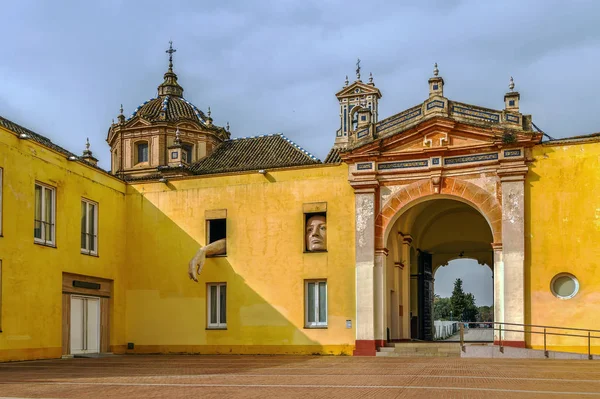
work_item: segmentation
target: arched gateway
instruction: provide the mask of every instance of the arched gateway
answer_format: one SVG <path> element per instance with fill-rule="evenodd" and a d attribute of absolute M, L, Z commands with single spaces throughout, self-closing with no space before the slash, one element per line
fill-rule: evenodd
<path fill-rule="evenodd" d="M 435 76 L 429 80 L 430 96 L 425 102 L 377 123 L 376 101 L 382 96 L 377 89 L 358 80 L 338 93 L 342 117 L 335 148 L 341 159 L 349 165 L 349 180 L 355 191 L 356 234 L 356 355 L 374 355 L 378 347 L 384 345 L 390 331 L 392 339 L 412 339 L 416 332 L 428 340 L 427 329 L 422 324 L 428 310 L 421 309 L 421 329 L 410 328 L 411 304 L 410 266 L 418 252 L 424 254 L 419 262 L 429 262 L 429 270 L 459 256 L 459 252 L 479 252 L 466 255 L 491 265 L 494 275 L 494 321 L 524 323 L 525 314 L 524 283 L 525 242 L 524 237 L 525 187 L 530 148 L 541 140 L 541 134 L 532 130 L 530 117 L 519 112 L 519 93 L 511 91 L 505 95 L 505 110 L 498 111 L 450 101 L 443 96 L 443 80 L 435 70 Z M 458 212 L 470 216 L 455 220 L 456 229 L 447 221 L 443 233 L 449 237 L 448 241 L 434 243 L 422 237 L 415 239 L 413 231 L 433 233 L 431 228 L 425 228 L 444 216 Z M 362 104 L 366 114 L 354 127 L 344 118 L 355 104 Z M 502 337 L 508 345 L 525 346 L 523 333 L 507 333 Z M 488 227 L 477 227 L 459 234 L 458 226 L 480 223 L 475 220 L 485 220 Z M 465 238 L 477 229 L 481 229 L 480 238 L 489 235 L 489 240 Z M 420 204 L 434 200 L 436 206 L 427 208 Z M 418 206 L 422 207 L 419 212 L 405 213 Z M 453 237 L 463 235 L 462 241 Z"/>

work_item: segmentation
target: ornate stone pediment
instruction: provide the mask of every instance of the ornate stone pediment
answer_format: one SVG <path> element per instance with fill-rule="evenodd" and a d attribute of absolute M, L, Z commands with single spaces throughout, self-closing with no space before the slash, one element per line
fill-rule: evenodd
<path fill-rule="evenodd" d="M 355 82 L 344 88 L 335 95 L 339 98 L 350 97 L 356 96 L 375 95 L 381 98 L 381 93 L 379 89 L 370 84 L 366 84 L 360 81 L 355 81 Z"/>

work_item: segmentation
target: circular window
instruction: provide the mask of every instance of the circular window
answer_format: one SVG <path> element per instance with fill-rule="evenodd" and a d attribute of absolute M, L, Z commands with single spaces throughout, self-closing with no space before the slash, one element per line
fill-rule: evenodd
<path fill-rule="evenodd" d="M 579 289 L 579 283 L 577 279 L 573 275 L 566 273 L 556 275 L 552 280 L 551 285 L 551 291 L 557 298 L 562 299 L 569 299 L 575 296 Z"/>

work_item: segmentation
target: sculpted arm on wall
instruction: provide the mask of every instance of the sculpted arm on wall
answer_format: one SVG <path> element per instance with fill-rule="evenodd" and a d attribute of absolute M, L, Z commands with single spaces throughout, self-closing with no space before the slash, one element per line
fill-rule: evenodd
<path fill-rule="evenodd" d="M 201 271 L 203 267 L 205 262 L 206 256 L 217 255 L 222 255 L 226 253 L 226 239 L 221 239 L 200 248 L 190 262 L 189 261 L 188 274 L 189 278 L 197 282 L 198 280 L 198 275 Z"/>

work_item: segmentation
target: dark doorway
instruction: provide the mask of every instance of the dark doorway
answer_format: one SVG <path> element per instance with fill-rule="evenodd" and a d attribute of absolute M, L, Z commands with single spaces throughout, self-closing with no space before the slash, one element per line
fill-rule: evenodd
<path fill-rule="evenodd" d="M 419 316 L 417 336 L 420 340 L 432 341 L 434 337 L 433 324 L 433 306 L 434 292 L 432 266 L 432 255 L 426 252 L 419 251 L 418 254 L 418 314 Z"/>

